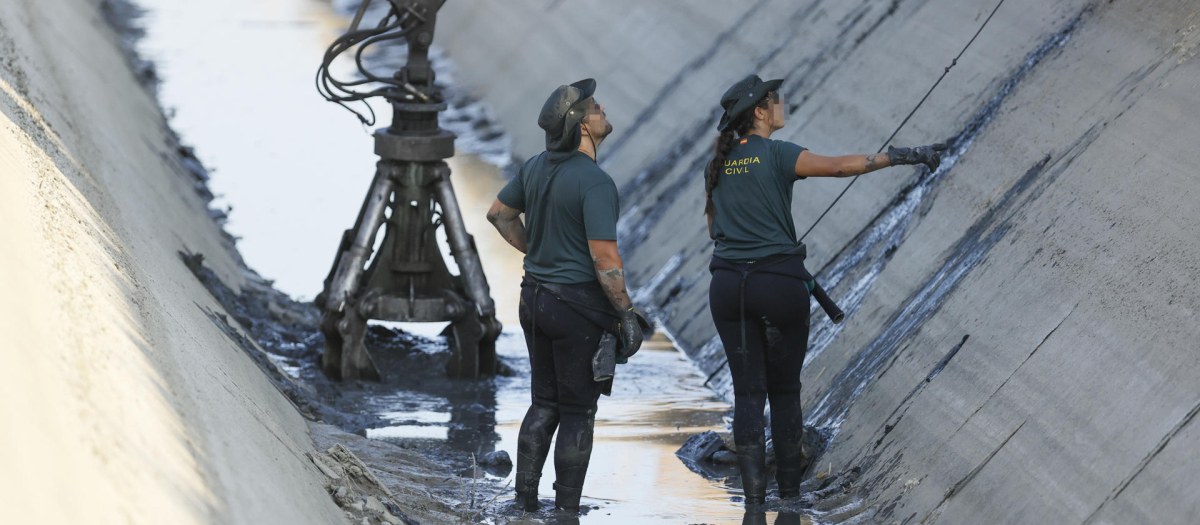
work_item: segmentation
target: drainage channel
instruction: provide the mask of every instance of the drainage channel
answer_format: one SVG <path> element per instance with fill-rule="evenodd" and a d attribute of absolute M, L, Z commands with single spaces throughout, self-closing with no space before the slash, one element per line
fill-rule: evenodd
<path fill-rule="evenodd" d="M 145 33 L 137 49 L 156 64 L 161 102 L 174 115 L 173 126 L 213 171 L 212 183 L 226 209 L 222 212 L 249 264 L 275 280 L 275 286 L 296 296 L 311 297 L 318 291 L 341 232 L 354 217 L 374 168 L 370 137 L 348 113 L 319 99 L 310 82 L 325 46 L 347 25 L 347 13 L 319 0 L 250 3 L 225 0 L 183 5 L 165 0 L 141 0 Z M 464 96 L 453 100 L 442 124 L 458 133 L 460 156 L 449 160 L 468 229 L 474 233 L 506 330 L 498 342 L 498 353 L 512 370 L 511 376 L 466 384 L 424 378 L 435 373 L 408 375 L 380 384 L 334 385 L 322 381 L 314 365 L 320 342 L 310 305 L 294 302 L 259 282 L 243 288 L 241 299 L 207 272 L 197 254 L 182 255 L 242 326 L 250 326 L 259 346 L 271 350 L 270 360 L 294 379 L 312 387 L 319 397 L 301 411 L 323 413 L 345 430 L 427 453 L 432 458 L 462 466 L 465 457 L 503 450 L 515 457 L 516 432 L 529 402 L 528 363 L 515 314 L 521 257 L 492 232 L 483 215 L 505 180 L 502 168 L 511 161 L 507 139 L 484 105 Z M 726 480 L 732 469 L 708 478 L 698 476 L 673 454 L 691 434 L 708 430 L 724 431 L 731 406 L 703 385 L 704 378 L 667 340 L 658 338 L 619 371 L 612 398 L 602 398 L 596 424 L 596 444 L 583 500 L 593 508 L 579 520 L 584 523 L 741 523 L 745 517 L 736 480 Z M 376 325 L 367 342 L 401 349 L 379 360 L 434 368 L 445 348 L 437 326 L 404 326 L 411 334 Z M 233 307 L 249 294 L 274 298 L 262 304 L 289 304 L 298 321 L 279 333 L 248 311 Z M 512 470 L 456 471 L 460 484 L 476 476 L 498 488 L 512 481 Z M 372 59 L 391 64 L 402 59 L 402 50 L 391 49 Z M 541 491 L 543 498 L 552 497 L 553 470 L 548 464 Z M 787 523 L 801 515 L 770 512 L 763 519 Z M 196 45 L 204 33 L 223 34 L 213 45 Z M 453 70 L 442 60 L 438 78 L 453 81 Z M 213 323 L 232 326 L 222 314 L 212 313 Z M 286 392 L 295 400 L 313 394 Z M 231 337 L 246 337 L 230 327 Z M 538 514 L 534 521 L 554 520 Z"/>

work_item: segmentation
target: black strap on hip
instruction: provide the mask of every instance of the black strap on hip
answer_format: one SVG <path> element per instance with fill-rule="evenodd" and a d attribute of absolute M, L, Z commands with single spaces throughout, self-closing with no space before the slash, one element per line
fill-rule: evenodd
<path fill-rule="evenodd" d="M 745 352 L 746 340 L 745 289 L 747 278 L 753 273 L 764 271 L 797 257 L 806 258 L 807 252 L 805 244 L 801 243 L 793 249 L 745 264 L 739 264 L 714 256 L 710 268 L 710 272 L 718 269 L 736 271 L 740 273 L 739 290 L 739 312 L 741 347 L 741 351 Z M 812 295 L 826 312 L 834 323 L 840 323 L 844 318 L 844 314 L 830 298 L 801 263 L 800 274 L 794 276 L 803 280 Z M 728 364 L 728 356 L 708 377 L 704 384 L 707 385 L 724 366 Z"/>

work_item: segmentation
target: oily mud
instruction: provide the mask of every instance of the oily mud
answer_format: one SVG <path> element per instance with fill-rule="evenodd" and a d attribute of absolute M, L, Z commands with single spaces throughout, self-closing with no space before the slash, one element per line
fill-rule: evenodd
<path fill-rule="evenodd" d="M 210 317 L 254 359 L 306 417 L 338 426 L 348 433 L 366 435 L 372 429 L 396 423 L 407 408 L 416 415 L 421 408 L 438 409 L 453 406 L 451 443 L 487 442 L 496 422 L 485 415 L 495 410 L 496 383 L 490 380 L 475 381 L 446 378 L 443 372 L 449 357 L 445 344 L 385 326 L 370 325 L 365 341 L 383 374 L 383 381 L 329 381 L 320 370 L 320 354 L 324 339 L 319 330 L 320 311 L 312 302 L 299 302 L 276 290 L 248 269 L 247 284 L 239 294 L 231 290 L 203 265 L 203 254 L 180 252 L 180 258 L 229 313 L 209 312 Z M 501 377 L 516 373 L 502 356 L 499 365 Z M 445 400 L 434 407 L 422 401 L 428 399 Z M 429 452 L 439 455 L 444 451 L 434 446 Z M 477 453 L 491 452 L 484 446 Z"/>

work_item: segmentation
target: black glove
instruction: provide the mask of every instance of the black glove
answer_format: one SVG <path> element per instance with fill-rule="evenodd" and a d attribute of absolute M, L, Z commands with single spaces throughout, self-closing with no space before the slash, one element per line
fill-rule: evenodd
<path fill-rule="evenodd" d="M 622 344 L 617 350 L 617 363 L 623 364 L 640 349 L 643 339 L 642 329 L 637 316 L 632 307 L 622 313 L 618 328 Z"/>
<path fill-rule="evenodd" d="M 898 148 L 889 146 L 887 153 L 893 166 L 901 165 L 922 164 L 926 165 L 931 172 L 936 170 L 939 166 L 941 161 L 941 152 L 946 150 L 947 146 L 943 143 L 933 144 L 933 145 L 910 148 Z"/>

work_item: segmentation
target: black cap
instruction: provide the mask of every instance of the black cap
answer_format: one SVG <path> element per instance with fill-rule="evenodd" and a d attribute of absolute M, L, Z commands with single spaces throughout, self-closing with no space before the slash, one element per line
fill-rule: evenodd
<path fill-rule="evenodd" d="M 571 151 L 579 148 L 581 137 L 578 124 L 582 122 L 586 114 L 586 109 L 578 104 L 592 97 L 596 88 L 596 80 L 588 78 L 568 85 L 559 86 L 546 101 L 539 116 L 538 124 L 546 133 L 546 149 L 552 151 Z"/>
<path fill-rule="evenodd" d="M 720 104 L 725 110 L 717 127 L 718 131 L 725 131 L 735 119 L 747 110 L 757 105 L 768 92 L 775 91 L 781 86 L 783 79 L 777 79 L 764 82 L 759 76 L 751 74 L 730 87 L 721 98 Z"/>

